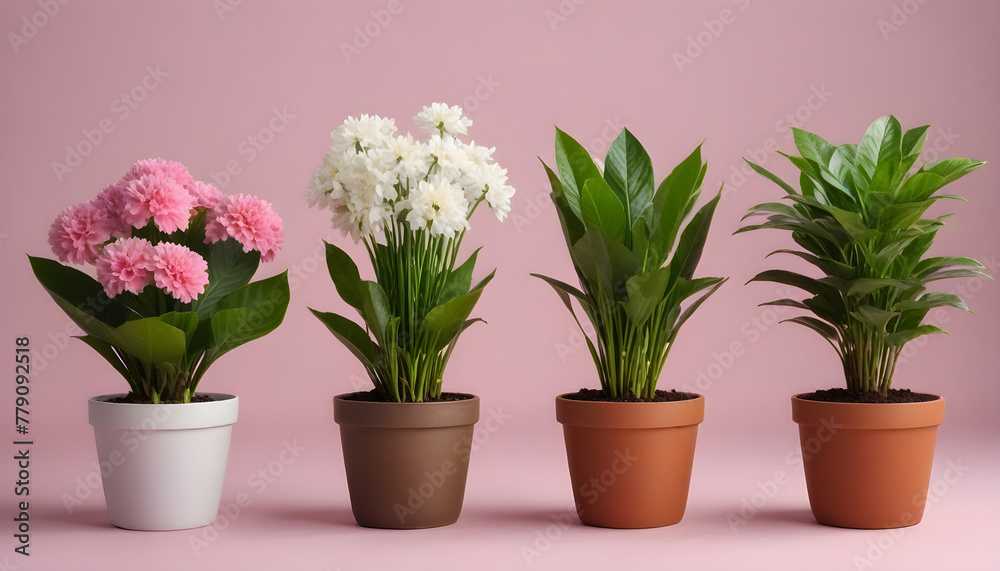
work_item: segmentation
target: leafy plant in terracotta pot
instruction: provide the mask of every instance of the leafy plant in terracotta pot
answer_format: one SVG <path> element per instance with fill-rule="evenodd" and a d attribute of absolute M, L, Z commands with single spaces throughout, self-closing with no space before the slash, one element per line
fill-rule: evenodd
<path fill-rule="evenodd" d="M 88 402 L 90 422 L 94 427 L 100 461 L 116 468 L 102 478 L 111 523 L 122 528 L 145 530 L 182 529 L 209 525 L 217 516 L 233 424 L 238 416 L 238 398 L 233 395 L 195 392 L 210 366 L 230 351 L 275 329 L 281 323 L 290 298 L 286 274 L 250 283 L 261 261 L 272 261 L 283 243 L 282 222 L 267 202 L 249 195 L 225 195 L 213 186 L 195 180 L 181 163 L 152 158 L 136 162 L 120 181 L 105 188 L 95 199 L 63 210 L 49 229 L 49 244 L 60 261 L 28 256 L 35 276 L 57 304 L 86 333 L 79 338 L 99 353 L 129 383 L 129 393 L 94 397 Z M 96 278 L 59 262 L 94 266 Z"/>
<path fill-rule="evenodd" d="M 501 221 L 508 214 L 514 189 L 507 185 L 506 171 L 491 159 L 492 149 L 459 140 L 472 123 L 458 107 L 434 102 L 413 119 L 430 134 L 426 142 L 397 134 L 394 120 L 375 116 L 349 117 L 331 136 L 331 147 L 313 177 L 307 195 L 310 204 L 333 212 L 333 225 L 365 246 L 376 280 L 363 280 L 351 256 L 334 244 L 327 244 L 328 268 L 340 297 L 360 314 L 361 325 L 340 315 L 311 310 L 361 362 L 375 387 L 370 392 L 339 395 L 334 400 L 334 415 L 340 426 L 353 513 L 361 526 L 405 529 L 448 525 L 458 520 L 463 501 L 474 424 L 478 419 L 479 399 L 473 395 L 441 392 L 444 370 L 462 332 L 481 319 L 469 317 L 494 271 L 474 285 L 472 281 L 478 249 L 459 265 L 459 250 L 475 209 L 484 201 Z M 428 475 L 441 474 L 440 481 L 428 482 Z"/>
<path fill-rule="evenodd" d="M 568 248 L 581 287 L 536 274 L 553 287 L 582 330 L 597 368 L 601 389 L 562 395 L 556 399 L 557 420 L 563 424 L 572 483 L 581 521 L 591 525 L 620 528 L 656 527 L 679 522 L 685 510 L 698 424 L 703 420 L 704 398 L 699 395 L 656 390 L 664 362 L 682 325 L 726 278 L 694 276 L 720 194 L 695 211 L 707 165 L 702 159 L 700 145 L 656 187 L 651 160 L 643 147 L 629 131 L 624 129 L 610 147 L 602 166 L 576 140 L 557 128 L 555 142 L 557 173 L 544 164 Z M 574 299 L 594 326 L 593 340 L 587 334 L 573 308 Z M 612 486 L 601 479 L 606 474 L 616 475 Z"/>
<path fill-rule="evenodd" d="M 750 280 L 780 283 L 802 289 L 810 296 L 802 300 L 781 299 L 764 304 L 790 306 L 808 313 L 788 320 L 817 332 L 840 356 L 847 387 L 793 396 L 793 419 L 799 424 L 808 490 L 814 516 L 823 524 L 857 528 L 890 528 L 916 524 L 921 520 L 931 468 L 936 429 L 944 417 L 944 398 L 891 388 L 896 363 L 906 343 L 918 337 L 943 331 L 926 320 L 930 309 L 947 306 L 969 311 L 958 295 L 928 290 L 931 283 L 947 278 L 978 278 L 987 275 L 983 266 L 972 258 L 929 256 L 928 252 L 947 215 L 925 217 L 926 211 L 939 199 L 960 197 L 938 193 L 942 188 L 985 164 L 981 161 L 959 158 L 925 162 L 916 169 L 928 126 L 903 131 L 895 116 L 883 116 L 872 122 L 859 144 L 833 145 L 813 133 L 792 128 L 799 156 L 785 155 L 801 173 L 798 190 L 758 165 L 750 163 L 753 169 L 785 190 L 785 201 L 752 206 L 746 216 L 765 216 L 767 220 L 737 230 L 776 229 L 789 231 L 798 248 L 773 251 L 794 256 L 817 268 L 810 274 L 778 269 L 763 271 Z"/>

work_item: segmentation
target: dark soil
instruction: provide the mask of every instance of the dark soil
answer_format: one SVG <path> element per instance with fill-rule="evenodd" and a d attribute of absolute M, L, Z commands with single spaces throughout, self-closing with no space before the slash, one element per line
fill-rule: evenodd
<path fill-rule="evenodd" d="M 653 398 L 639 398 L 630 392 L 615 398 L 610 398 L 605 394 L 603 390 L 591 389 L 582 389 L 576 393 L 569 394 L 564 397 L 570 400 L 610 402 L 670 402 L 688 400 L 696 398 L 700 395 L 690 393 L 678 392 L 675 390 L 656 390 Z"/>
<path fill-rule="evenodd" d="M 921 393 L 915 393 L 908 389 L 890 389 L 887 396 L 883 396 L 880 392 L 853 393 L 844 388 L 831 388 L 833 389 L 822 390 L 800 395 L 801 399 L 815 401 L 849 403 L 905 403 L 924 402 L 937 400 L 939 396 Z"/>
<path fill-rule="evenodd" d="M 107 400 L 107 402 L 117 403 L 140 404 L 153 404 L 152 402 L 139 396 L 132 392 L 129 392 L 125 397 Z M 215 402 L 214 398 L 208 395 L 202 394 L 195 394 L 191 400 L 192 403 L 205 402 Z M 161 404 L 183 404 L 179 401 L 161 401 Z"/>
<path fill-rule="evenodd" d="M 358 392 L 345 395 L 344 399 L 352 401 L 373 402 L 397 402 L 374 389 L 366 392 Z M 460 393 L 442 393 L 439 398 L 427 400 L 422 402 L 443 402 L 467 400 L 473 398 L 473 395 Z"/>

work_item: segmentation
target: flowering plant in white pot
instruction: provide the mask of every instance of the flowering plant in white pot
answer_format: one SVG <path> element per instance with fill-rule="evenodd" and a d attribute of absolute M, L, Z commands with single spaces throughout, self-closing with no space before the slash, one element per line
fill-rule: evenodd
<path fill-rule="evenodd" d="M 248 195 L 225 195 L 211 185 L 195 180 L 182 164 L 155 158 L 136 162 L 118 182 L 107 187 L 93 200 L 64 209 L 49 228 L 49 243 L 59 261 L 28 256 L 35 276 L 57 304 L 86 333 L 79 338 L 98 352 L 128 382 L 130 393 L 94 396 L 87 403 L 100 461 L 116 468 L 101 475 L 111 524 L 135 530 L 176 530 L 208 525 L 217 518 L 232 430 L 238 415 L 238 396 L 195 392 L 209 367 L 226 353 L 275 329 L 282 321 L 290 298 L 286 273 L 250 283 L 261 261 L 272 261 L 284 242 L 282 221 L 267 202 Z M 93 266 L 96 277 L 61 262 Z"/>
<path fill-rule="evenodd" d="M 444 370 L 461 333 L 481 319 L 469 317 L 495 270 L 473 286 L 472 277 L 479 250 L 458 264 L 459 249 L 473 213 L 484 201 L 501 221 L 508 214 L 514 189 L 507 184 L 506 171 L 491 159 L 494 149 L 460 141 L 472 122 L 457 107 L 434 102 L 415 117 L 415 123 L 430 134 L 424 142 L 408 134 L 397 135 L 394 120 L 375 116 L 350 117 L 331 134 L 331 148 L 314 174 L 307 195 L 309 204 L 333 212 L 333 226 L 365 246 L 376 280 L 362 280 L 357 265 L 344 250 L 327 243 L 327 265 L 340 297 L 360 314 L 362 325 L 339 315 L 311 310 L 360 361 L 374 384 L 372 391 L 334 397 L 334 416 L 340 427 L 352 508 L 360 526 L 407 529 L 447 525 L 456 522 L 461 512 L 471 448 L 462 444 L 470 442 L 479 411 L 478 396 L 441 393 Z M 444 465 L 455 469 L 430 498 L 412 496 L 425 477 Z"/>
<path fill-rule="evenodd" d="M 413 120 L 431 136 L 422 142 L 409 133 L 399 136 L 393 119 L 374 116 L 349 117 L 331 136 L 331 147 L 313 176 L 306 196 L 310 205 L 333 212 L 333 226 L 365 245 L 377 279 L 361 280 L 358 268 L 348 254 L 333 244 L 326 244 L 329 271 L 342 299 L 359 312 L 365 328 L 339 315 L 312 311 L 362 363 L 383 400 L 418 402 L 440 397 L 443 371 L 462 331 L 480 319 L 468 319 L 482 292 L 495 272 L 473 286 L 472 278 L 478 250 L 458 265 L 459 249 L 473 213 L 484 201 L 501 221 L 507 216 L 514 189 L 507 184 L 506 170 L 491 159 L 494 149 L 460 141 L 472 123 L 457 106 L 435 103 L 425 108 Z"/>

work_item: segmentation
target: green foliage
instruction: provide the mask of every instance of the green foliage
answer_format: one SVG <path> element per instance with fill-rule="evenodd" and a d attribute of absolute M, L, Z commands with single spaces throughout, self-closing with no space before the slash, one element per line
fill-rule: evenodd
<path fill-rule="evenodd" d="M 623 130 L 607 152 L 603 174 L 584 147 L 557 127 L 555 140 L 556 172 L 543 163 L 552 187 L 552 194 L 581 289 L 546 276 L 532 274 L 551 285 L 579 325 L 597 367 L 603 391 L 611 397 L 628 396 L 651 399 L 671 345 L 684 322 L 724 282 L 726 278 L 693 278 L 720 194 L 694 212 L 708 164 L 702 161 L 700 144 L 658 187 L 654 185 L 652 161 L 640 143 L 628 130 Z M 574 298 L 595 327 L 594 339 L 586 333 L 573 308 Z"/>
<path fill-rule="evenodd" d="M 96 280 L 83 272 L 49 259 L 28 256 L 37 279 L 55 301 L 86 334 L 80 338 L 108 361 L 128 381 L 132 393 L 150 402 L 189 402 L 208 367 L 227 352 L 274 330 L 283 320 L 290 298 L 287 274 L 249 283 L 260 262 L 260 252 L 244 253 L 239 243 L 231 239 L 210 244 L 191 238 L 187 245 L 202 254 L 209 263 L 209 283 L 204 293 L 188 304 L 181 303 L 151 285 L 138 295 L 124 293 L 110 299 Z M 183 244 L 185 237 L 178 233 L 172 238 Z"/>
<path fill-rule="evenodd" d="M 968 257 L 925 257 L 946 215 L 923 219 L 926 210 L 939 199 L 960 197 L 935 193 L 946 185 L 982 166 L 984 162 L 967 159 L 930 160 L 911 173 L 923 147 L 928 125 L 903 132 L 895 116 L 876 118 L 858 144 L 832 145 L 815 134 L 793 128 L 794 141 L 801 156 L 784 155 L 801 171 L 799 191 L 759 165 L 748 163 L 758 173 L 779 185 L 787 194 L 783 203 L 763 203 L 750 208 L 745 217 L 766 216 L 766 222 L 742 227 L 737 232 L 768 228 L 788 230 L 801 250 L 779 250 L 772 252 L 794 255 L 816 267 L 823 276 L 818 278 L 783 270 L 765 270 L 750 280 L 775 282 L 800 288 L 812 296 L 802 301 L 783 299 L 769 303 L 799 308 L 813 313 L 788 320 L 816 331 L 834 347 L 842 361 L 848 389 L 855 393 L 870 392 L 888 393 L 897 359 L 905 343 L 925 334 L 943 332 L 933 325 L 921 325 L 930 309 L 944 305 L 969 310 L 957 295 L 925 291 L 929 282 L 945 278 L 987 276 L 983 265 Z"/>
<path fill-rule="evenodd" d="M 411 231 L 402 221 L 386 229 L 387 244 L 380 244 L 368 238 L 364 238 L 376 275 L 376 281 L 362 280 L 357 266 L 348 254 L 333 244 L 326 243 L 327 266 L 340 297 L 358 312 L 364 327 L 338 314 L 310 310 L 363 364 L 377 391 L 386 399 L 401 402 L 420 402 L 441 397 L 443 371 L 461 334 L 472 324 L 483 320 L 469 317 L 486 286 L 494 278 L 495 271 L 473 287 L 472 276 L 478 254 L 478 249 L 462 264 L 455 268 L 462 235 L 451 238 L 430 235 L 426 230 Z"/>

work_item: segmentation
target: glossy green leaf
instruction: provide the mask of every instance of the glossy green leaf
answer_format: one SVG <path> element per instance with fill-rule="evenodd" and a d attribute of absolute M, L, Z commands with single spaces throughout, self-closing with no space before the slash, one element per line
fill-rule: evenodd
<path fill-rule="evenodd" d="M 329 331 L 349 349 L 362 363 L 366 368 L 373 368 L 377 357 L 377 351 L 376 347 L 365 330 L 354 322 L 337 314 L 320 312 L 310 308 L 311 312 L 327 327 Z"/>
<path fill-rule="evenodd" d="M 608 185 L 614 192 L 623 206 L 628 228 L 632 227 L 651 201 L 654 193 L 653 165 L 650 158 L 640 143 L 626 128 L 621 133 L 611 145 L 605 158 L 604 177 Z M 611 236 L 615 235 L 605 229 Z"/>
<path fill-rule="evenodd" d="M 366 295 L 365 286 L 362 281 L 357 266 L 348 254 L 338 247 L 325 241 L 326 257 L 329 273 L 341 298 L 349 305 L 361 311 Z"/>
<path fill-rule="evenodd" d="M 594 178 L 588 180 L 584 183 L 580 198 L 582 219 L 587 227 L 600 229 L 613 240 L 620 242 L 624 240 L 626 228 L 629 222 L 627 213 L 619 199 L 609 185 L 601 178 Z"/>
<path fill-rule="evenodd" d="M 569 207 L 581 219 L 580 197 L 583 186 L 588 179 L 595 178 L 602 178 L 601 174 L 587 150 L 571 137 L 556 127 L 555 150 L 557 169 L 559 173 L 563 192 Z"/>

